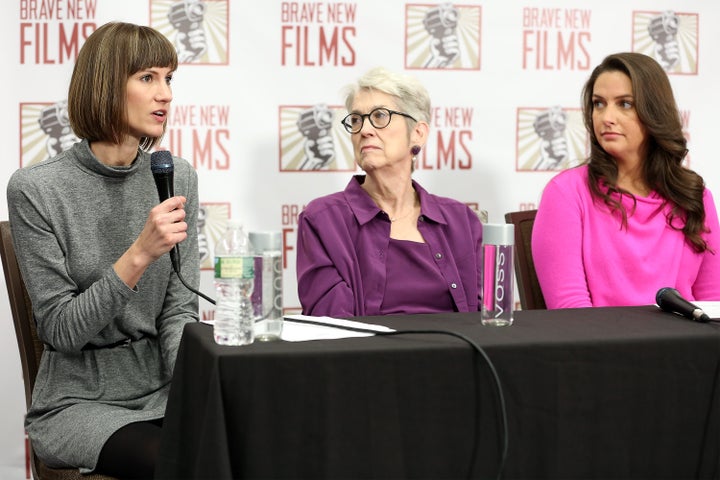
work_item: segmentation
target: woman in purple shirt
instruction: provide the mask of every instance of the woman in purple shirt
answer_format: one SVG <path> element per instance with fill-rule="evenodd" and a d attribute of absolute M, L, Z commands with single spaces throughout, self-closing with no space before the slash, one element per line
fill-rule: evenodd
<path fill-rule="evenodd" d="M 534 225 L 532 241 L 533 256 L 540 285 L 549 308 L 637 305 L 653 304 L 659 288 L 674 287 L 688 300 L 720 300 L 720 227 L 712 196 L 699 175 L 683 165 L 687 150 L 680 119 L 668 77 L 660 65 L 650 57 L 637 53 L 622 53 L 608 56 L 593 72 L 583 89 L 583 114 L 591 145 L 590 157 L 586 165 L 557 174 L 545 188 Z"/>
<path fill-rule="evenodd" d="M 411 178 L 416 157 L 429 136 L 430 100 L 427 90 L 413 78 L 376 68 L 368 72 L 349 88 L 345 104 L 350 113 L 341 121 L 351 137 L 356 161 L 365 174 L 354 176 L 344 191 L 316 199 L 309 203 L 299 217 L 297 248 L 298 291 L 304 315 L 344 317 L 393 314 L 477 311 L 479 307 L 480 277 L 481 224 L 476 214 L 462 202 L 430 194 Z"/>

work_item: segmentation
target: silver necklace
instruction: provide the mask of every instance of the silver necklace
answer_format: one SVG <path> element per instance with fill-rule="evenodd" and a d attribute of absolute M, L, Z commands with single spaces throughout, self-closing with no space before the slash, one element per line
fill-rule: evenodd
<path fill-rule="evenodd" d="M 398 217 L 392 218 L 390 218 L 390 222 L 393 223 L 399 220 L 403 219 L 407 217 L 414 212 L 415 208 L 415 206 L 413 206 L 407 213 Z"/>

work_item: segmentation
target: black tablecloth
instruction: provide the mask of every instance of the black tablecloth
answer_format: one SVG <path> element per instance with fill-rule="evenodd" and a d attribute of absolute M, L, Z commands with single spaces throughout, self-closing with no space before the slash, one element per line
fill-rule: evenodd
<path fill-rule="evenodd" d="M 467 342 L 449 335 L 427 334 L 299 342 L 256 343 L 242 348 L 215 345 L 210 325 L 194 324 L 186 326 L 177 361 L 164 427 L 163 447 L 157 473 L 159 478 L 303 478 L 310 479 L 379 478 L 494 478 L 500 462 L 503 438 L 500 404 L 489 368 Z M 503 478 L 628 479 L 661 479 L 720 478 L 720 325 L 697 323 L 648 307 L 518 311 L 512 327 L 487 327 L 480 325 L 478 314 L 454 314 L 368 317 L 355 319 L 403 330 L 444 329 L 469 337 L 486 352 L 498 372 L 507 411 L 509 448 Z"/>

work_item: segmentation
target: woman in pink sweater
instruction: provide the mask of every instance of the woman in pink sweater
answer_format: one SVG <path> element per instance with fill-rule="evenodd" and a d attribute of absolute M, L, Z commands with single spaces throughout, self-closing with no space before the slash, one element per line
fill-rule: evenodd
<path fill-rule="evenodd" d="M 655 60 L 639 53 L 620 53 L 606 57 L 586 82 L 582 95 L 584 120 L 591 142 L 590 157 L 584 165 L 564 171 L 551 180 L 544 190 L 534 225 L 532 241 L 533 257 L 539 280 L 548 308 L 637 305 L 654 304 L 656 292 L 663 287 L 674 287 L 688 300 L 720 300 L 720 227 L 712 195 L 698 174 L 682 165 L 687 149 L 678 111 L 667 75 Z"/>

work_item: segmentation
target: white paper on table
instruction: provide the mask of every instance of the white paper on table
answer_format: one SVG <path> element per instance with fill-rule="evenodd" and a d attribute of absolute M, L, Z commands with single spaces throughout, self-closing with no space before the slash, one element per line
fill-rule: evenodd
<path fill-rule="evenodd" d="M 720 301 L 699 301 L 697 302 L 693 302 L 696 306 L 703 310 L 711 319 L 720 319 Z"/>
<path fill-rule="evenodd" d="M 385 326 L 323 316 L 324 317 L 299 315 L 284 315 L 283 328 L 281 337 L 283 340 L 293 342 L 326 339 L 335 339 L 372 336 L 374 333 L 366 332 L 359 332 L 350 330 L 346 330 L 340 327 L 346 327 L 357 328 L 379 332 L 393 332 L 394 330 Z M 316 322 L 311 324 L 293 321 L 293 319 L 303 321 Z M 321 322 L 323 325 L 316 324 Z"/>

